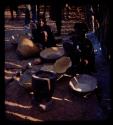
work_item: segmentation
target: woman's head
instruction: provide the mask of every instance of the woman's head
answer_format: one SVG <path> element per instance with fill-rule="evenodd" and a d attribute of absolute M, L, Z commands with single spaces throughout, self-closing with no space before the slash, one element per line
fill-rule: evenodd
<path fill-rule="evenodd" d="M 84 36 L 87 31 L 88 33 L 88 29 L 86 24 L 84 23 L 75 23 L 74 28 L 76 34 L 82 36 L 83 34 Z"/>
<path fill-rule="evenodd" d="M 80 39 L 85 38 L 85 35 L 88 31 L 87 25 L 84 23 L 75 23 L 74 28 L 74 34 L 75 32 L 74 36 L 76 39 Z"/>
<path fill-rule="evenodd" d="M 38 24 L 42 27 L 46 24 L 46 19 L 42 14 L 39 18 Z"/>

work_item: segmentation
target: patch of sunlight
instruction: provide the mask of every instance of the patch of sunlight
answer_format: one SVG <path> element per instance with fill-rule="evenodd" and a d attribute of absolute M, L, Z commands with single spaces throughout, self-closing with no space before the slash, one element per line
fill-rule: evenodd
<path fill-rule="evenodd" d="M 5 80 L 10 80 L 12 77 L 13 76 L 5 76 Z"/>
<path fill-rule="evenodd" d="M 27 106 L 16 103 L 9 101 L 5 101 L 5 104 L 11 106 L 22 108 L 29 109 L 33 107 L 31 106 Z"/>
<path fill-rule="evenodd" d="M 14 71 L 10 71 L 5 69 L 4 73 L 5 71 L 5 75 L 6 74 L 12 75 L 16 73 Z"/>
<path fill-rule="evenodd" d="M 13 77 L 14 79 L 15 80 L 19 82 L 20 81 L 20 77 L 18 77 L 15 76 Z"/>
<path fill-rule="evenodd" d="M 55 97 L 53 95 L 52 99 L 61 101 L 65 101 L 72 102 L 72 101 L 66 98 L 63 98 Z"/>
<path fill-rule="evenodd" d="M 12 65 L 13 66 L 17 66 L 18 68 L 22 68 L 22 66 L 14 63 L 12 62 L 6 62 L 5 60 L 5 64 Z"/>
<path fill-rule="evenodd" d="M 32 116 L 24 115 L 22 114 L 9 111 L 4 111 L 8 114 L 13 115 L 26 120 L 35 121 L 33 122 L 40 121 L 44 121 L 37 118 L 31 117 Z"/>
<path fill-rule="evenodd" d="M 64 98 L 65 101 L 72 102 L 72 101 L 66 98 Z"/>
<path fill-rule="evenodd" d="M 62 98 L 54 97 L 52 97 L 52 99 L 62 101 L 60 100 L 64 100 Z"/>
<path fill-rule="evenodd" d="M 15 29 L 17 28 L 13 29 L 15 28 L 10 29 L 6 28 L 5 31 L 21 31 L 25 29 L 23 28 L 19 28 Z"/>
<path fill-rule="evenodd" d="M 17 29 L 23 29 L 23 26 L 18 26 L 6 25 L 5 28 L 10 28 L 15 29 L 19 28 Z"/>

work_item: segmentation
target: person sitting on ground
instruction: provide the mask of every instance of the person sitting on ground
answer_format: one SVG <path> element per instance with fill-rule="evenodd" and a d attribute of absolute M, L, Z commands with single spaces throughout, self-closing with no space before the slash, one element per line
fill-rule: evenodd
<path fill-rule="evenodd" d="M 40 16 L 39 19 L 38 23 L 36 24 L 36 28 L 32 28 L 32 32 L 33 40 L 34 42 L 39 44 L 42 49 L 46 48 L 47 46 L 47 48 L 50 47 L 56 46 L 54 37 L 52 32 L 50 26 L 49 27 L 46 23 L 46 20 L 44 16 Z"/>
<path fill-rule="evenodd" d="M 73 75 L 77 73 L 83 73 L 90 74 L 90 73 L 95 71 L 95 60 L 94 49 L 92 44 L 90 40 L 85 37 L 86 32 L 88 32 L 88 29 L 85 23 L 75 23 L 74 30 L 74 31 L 71 35 L 71 42 L 64 42 L 63 45 L 66 55 L 70 57 L 72 62 L 72 67 L 66 72 L 70 73 L 74 74 Z"/>

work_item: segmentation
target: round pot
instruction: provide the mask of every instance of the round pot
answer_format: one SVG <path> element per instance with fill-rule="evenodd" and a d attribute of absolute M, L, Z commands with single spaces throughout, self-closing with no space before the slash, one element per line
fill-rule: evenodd
<path fill-rule="evenodd" d="M 56 80 L 56 74 L 52 73 L 53 72 L 44 71 L 40 71 L 32 75 L 32 84 L 34 95 L 35 100 L 40 103 L 40 102 L 45 101 L 47 102 L 51 100 L 52 94 L 53 96 Z"/>
<path fill-rule="evenodd" d="M 97 88 L 97 79 L 94 77 L 90 75 L 86 74 L 80 74 L 79 76 L 75 76 L 72 78 L 71 79 L 69 82 L 69 87 L 72 92 L 77 95 L 81 95 L 79 96 L 83 95 L 81 96 L 86 97 L 91 94 L 94 93 Z"/>

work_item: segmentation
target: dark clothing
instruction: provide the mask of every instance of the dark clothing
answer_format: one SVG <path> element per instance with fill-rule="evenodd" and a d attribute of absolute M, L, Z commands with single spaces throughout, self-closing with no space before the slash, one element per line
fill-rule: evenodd
<path fill-rule="evenodd" d="M 89 73 L 94 71 L 95 60 L 94 51 L 92 44 L 87 38 L 82 38 L 84 39 L 72 39 L 72 43 L 68 43 L 70 42 L 66 43 L 66 42 L 64 43 L 63 44 L 63 45 L 66 55 L 70 57 L 72 62 L 72 66 L 71 69 L 75 68 L 75 73 Z M 87 60 L 88 62 L 88 64 L 84 61 Z"/>
<path fill-rule="evenodd" d="M 42 26 L 44 27 L 37 26 L 37 28 L 32 30 L 33 40 L 35 43 L 40 43 L 42 47 L 42 48 L 55 46 L 55 42 L 53 34 L 49 26 L 47 25 Z M 48 36 L 47 39 L 47 41 L 45 41 L 45 37 L 43 32 L 46 31 Z"/>
<path fill-rule="evenodd" d="M 50 15 L 52 20 L 55 20 L 56 24 L 57 31 L 57 35 L 61 35 L 61 31 L 62 21 L 62 8 L 63 10 L 65 3 L 64 5 L 64 0 L 63 1 L 59 3 L 59 1 L 58 0 L 54 0 L 51 4 L 51 10 Z"/>
<path fill-rule="evenodd" d="M 30 11 L 26 6 L 25 13 L 25 25 L 28 25 L 30 22 Z"/>
<path fill-rule="evenodd" d="M 31 10 L 32 16 L 32 20 L 34 23 L 37 19 L 36 8 L 36 4 L 31 4 Z"/>

